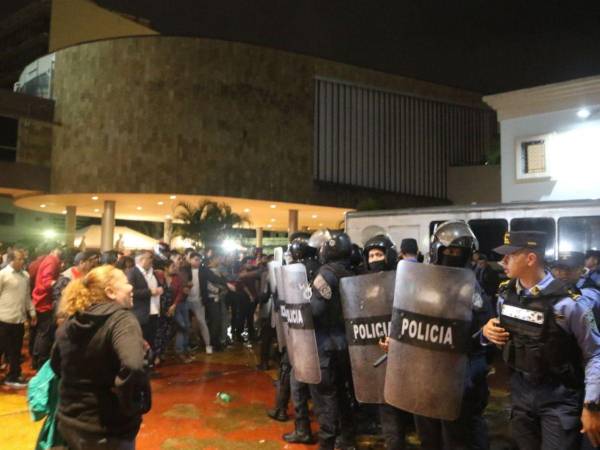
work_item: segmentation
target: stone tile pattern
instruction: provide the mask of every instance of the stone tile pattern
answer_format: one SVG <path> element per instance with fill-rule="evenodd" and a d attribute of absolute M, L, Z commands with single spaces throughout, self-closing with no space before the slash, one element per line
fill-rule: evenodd
<path fill-rule="evenodd" d="M 53 90 L 56 100 L 55 119 L 59 124 L 53 132 L 51 193 L 102 192 L 141 193 L 178 193 L 227 196 L 353 207 L 362 200 L 376 197 L 384 206 L 420 206 L 439 204 L 440 200 L 318 184 L 312 180 L 314 76 L 319 76 L 469 105 L 482 105 L 477 94 L 310 57 L 249 45 L 207 39 L 153 36 L 108 40 L 78 45 L 57 52 Z"/>

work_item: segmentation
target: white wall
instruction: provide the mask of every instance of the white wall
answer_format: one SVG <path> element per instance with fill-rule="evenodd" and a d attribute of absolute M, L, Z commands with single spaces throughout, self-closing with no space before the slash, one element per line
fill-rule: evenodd
<path fill-rule="evenodd" d="M 502 164 L 501 168 L 502 202 L 589 199 L 600 199 L 600 111 L 592 114 L 586 121 L 577 117 L 577 109 L 574 109 L 503 120 L 501 124 L 501 140 Z M 546 145 L 547 162 L 550 178 L 539 180 L 516 181 L 515 153 L 516 143 L 521 139 L 549 133 L 553 133 Z"/>

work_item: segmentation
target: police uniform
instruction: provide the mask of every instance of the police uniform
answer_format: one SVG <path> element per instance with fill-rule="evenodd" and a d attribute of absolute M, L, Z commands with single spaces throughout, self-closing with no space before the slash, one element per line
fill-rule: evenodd
<path fill-rule="evenodd" d="M 316 385 L 310 385 L 310 390 L 315 406 L 320 427 L 319 432 L 319 443 L 321 449 L 333 449 L 336 441 L 336 436 L 341 435 L 341 448 L 353 446 L 353 430 L 351 400 L 351 379 L 349 358 L 339 290 L 339 279 L 353 275 L 349 258 L 334 261 L 321 266 L 313 282 L 313 295 L 311 301 L 311 305 L 314 321 L 321 372 L 321 382 Z"/>
<path fill-rule="evenodd" d="M 597 404 L 600 400 L 600 337 L 590 303 L 582 300 L 580 295 L 546 271 L 542 280 L 528 290 L 514 279 L 501 284 L 498 302 L 498 311 L 501 327 L 510 333 L 509 341 L 504 345 L 503 352 L 504 359 L 512 370 L 511 381 L 511 396 L 512 400 L 511 423 L 514 438 L 520 449 L 569 450 L 579 449 L 581 444 L 580 418 L 583 401 Z M 529 232 L 510 232 L 505 238 L 505 245 L 494 250 L 501 254 L 509 254 L 519 249 L 528 248 L 544 255 L 545 243 L 545 233 Z"/>

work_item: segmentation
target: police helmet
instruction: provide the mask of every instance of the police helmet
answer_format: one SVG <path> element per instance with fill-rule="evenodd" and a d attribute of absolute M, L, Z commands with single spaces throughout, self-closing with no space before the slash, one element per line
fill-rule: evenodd
<path fill-rule="evenodd" d="M 358 268 L 363 262 L 364 258 L 364 254 L 363 249 L 359 246 L 357 244 L 353 243 L 352 245 L 352 249 L 350 257 L 350 262 L 352 267 Z"/>
<path fill-rule="evenodd" d="M 288 250 L 291 256 L 294 261 L 299 261 L 315 257 L 317 253 L 317 249 L 310 246 L 306 237 L 295 237 L 291 242 Z"/>
<path fill-rule="evenodd" d="M 479 249 L 478 241 L 468 224 L 461 220 L 454 220 L 445 222 L 436 227 L 431 239 L 430 252 L 430 262 L 434 264 L 458 267 L 466 267 L 469 262 L 473 252 Z M 452 256 L 444 255 L 443 252 L 448 247 L 457 248 L 461 250 L 460 256 Z"/>
<path fill-rule="evenodd" d="M 386 270 L 394 270 L 397 264 L 398 254 L 394 243 L 389 236 L 383 234 L 379 234 L 372 237 L 365 242 L 364 251 L 364 259 L 365 267 L 370 268 L 368 260 L 369 260 L 369 252 L 373 249 L 381 249 L 385 254 L 385 260 Z"/>
<path fill-rule="evenodd" d="M 350 259 L 352 252 L 352 243 L 350 237 L 344 232 L 333 231 L 326 230 L 326 235 L 328 234 L 328 239 L 322 243 L 319 252 L 319 259 L 324 263 L 345 259 Z"/>

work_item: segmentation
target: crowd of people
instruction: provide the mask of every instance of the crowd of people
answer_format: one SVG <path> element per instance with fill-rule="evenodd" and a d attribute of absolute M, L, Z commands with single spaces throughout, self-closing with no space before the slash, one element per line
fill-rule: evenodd
<path fill-rule="evenodd" d="M 545 262 L 546 235 L 539 232 L 510 232 L 497 250 L 504 273 L 497 272 L 488 261 L 494 256 L 478 252 L 476 237 L 464 221 L 442 223 L 433 234 L 428 264 L 474 270 L 477 287 L 472 306 L 471 339 L 467 352 L 469 360 L 459 419 L 446 420 L 409 413 L 389 404 L 359 404 L 355 398 L 339 281 L 347 277 L 396 270 L 399 264 L 420 264 L 424 259 L 414 239 L 404 239 L 398 247 L 387 235 L 375 235 L 360 248 L 343 232 L 320 231 L 312 235 L 297 233 L 291 236 L 284 264 L 304 264 L 312 293 L 310 304 L 321 374 L 319 383 L 305 383 L 296 378 L 288 343 L 277 342 L 277 317 L 285 316 L 268 267 L 274 256 L 225 254 L 214 249 L 175 251 L 164 245 L 130 254 L 119 252 L 74 251 L 55 244 L 31 257 L 26 249 L 12 247 L 2 254 L 0 277 L 0 348 L 7 387 L 22 388 L 28 384 L 21 374 L 23 338 L 27 335 L 32 368 L 41 371 L 48 366 L 60 381 L 57 426 L 69 449 L 87 449 L 104 442 L 107 448 L 134 448 L 142 417 L 151 407 L 150 379 L 170 357 L 182 365 L 192 362 L 200 350 L 210 355 L 236 343 L 260 348 L 257 370 L 268 370 L 274 361 L 280 366 L 274 408 L 266 413 L 274 420 L 287 421 L 290 401 L 294 411 L 294 429 L 282 436 L 287 443 L 319 444 L 320 449 L 354 449 L 356 432 L 381 430 L 388 449 L 405 449 L 407 431 L 414 426 L 424 449 L 486 449 L 490 446 L 484 414 L 489 394 L 487 376 L 497 348 L 502 348 L 503 359 L 511 371 L 513 441 L 522 449 L 589 449 L 600 444 L 600 334 L 596 324 L 600 316 L 600 251 L 560 253 L 556 261 Z M 317 438 L 312 434 L 309 410 L 310 397 L 319 426 Z M 378 342 L 383 353 L 389 351 L 390 336 Z"/>

